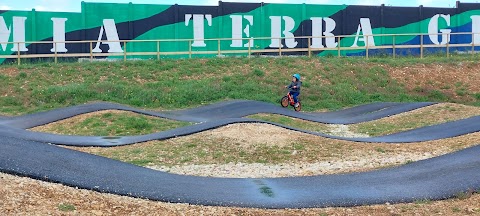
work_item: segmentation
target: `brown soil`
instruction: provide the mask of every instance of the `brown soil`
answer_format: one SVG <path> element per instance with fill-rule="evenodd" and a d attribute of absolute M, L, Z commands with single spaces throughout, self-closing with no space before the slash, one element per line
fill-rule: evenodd
<path fill-rule="evenodd" d="M 16 76 L 20 73 L 18 69 L 19 68 L 11 67 L 0 67 L 0 74 L 12 77 Z"/>
<path fill-rule="evenodd" d="M 185 143 L 187 142 L 198 141 L 201 143 L 211 142 L 219 144 L 226 147 L 228 145 L 238 145 L 242 148 L 250 148 L 261 144 L 269 146 L 282 146 L 289 145 L 291 142 L 296 140 L 298 135 L 303 134 L 267 124 L 245 124 L 232 124 L 212 130 L 170 140 L 173 142 Z"/>
<path fill-rule="evenodd" d="M 382 65 L 382 67 L 386 67 L 392 78 L 397 81 L 404 84 L 408 90 L 412 91 L 428 93 L 432 90 L 439 90 L 445 94 L 453 96 L 453 98 L 461 99 L 474 100 L 469 94 L 476 93 L 480 93 L 480 72 L 480 64 L 477 62 L 467 61 L 463 61 L 456 64 L 418 64 L 401 67 L 389 67 Z M 466 94 L 465 95 L 459 94 L 459 90 L 464 90 Z"/>

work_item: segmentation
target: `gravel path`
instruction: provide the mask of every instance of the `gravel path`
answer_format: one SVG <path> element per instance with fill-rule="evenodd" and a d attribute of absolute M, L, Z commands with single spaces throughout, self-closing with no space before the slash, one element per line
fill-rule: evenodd
<path fill-rule="evenodd" d="M 255 178 L 278 177 L 306 176 L 354 172 L 367 171 L 384 167 L 401 165 L 412 161 L 416 161 L 435 157 L 430 153 L 406 153 L 401 155 L 390 154 L 386 154 L 381 157 L 365 157 L 346 160 L 335 160 L 323 162 L 311 163 L 271 164 L 251 163 L 253 164 L 240 163 L 217 164 L 199 165 L 187 165 L 167 167 L 168 166 L 148 166 L 148 168 L 177 174 L 190 175 L 213 177 L 240 178 Z"/>

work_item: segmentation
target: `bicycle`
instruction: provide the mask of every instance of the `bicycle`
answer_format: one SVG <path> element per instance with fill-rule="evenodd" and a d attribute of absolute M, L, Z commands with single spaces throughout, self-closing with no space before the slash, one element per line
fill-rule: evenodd
<path fill-rule="evenodd" d="M 299 97 L 298 100 L 298 106 L 295 106 L 295 103 L 293 97 L 290 93 L 290 91 L 281 99 L 280 103 L 282 107 L 288 107 L 290 105 L 294 107 L 294 110 L 298 112 L 301 111 L 301 103 Z"/>

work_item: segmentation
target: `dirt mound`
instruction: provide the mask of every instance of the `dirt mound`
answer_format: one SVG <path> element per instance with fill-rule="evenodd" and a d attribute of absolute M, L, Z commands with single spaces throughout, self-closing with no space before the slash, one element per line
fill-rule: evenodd
<path fill-rule="evenodd" d="M 417 93 L 422 93 L 426 95 L 431 94 L 435 94 L 437 91 L 449 96 L 457 101 L 474 101 L 479 100 L 480 94 L 480 64 L 472 61 L 463 61 L 453 64 L 417 64 L 401 67 L 391 67 L 384 65 L 381 66 L 385 67 L 393 79 L 403 84 L 409 91 Z"/>

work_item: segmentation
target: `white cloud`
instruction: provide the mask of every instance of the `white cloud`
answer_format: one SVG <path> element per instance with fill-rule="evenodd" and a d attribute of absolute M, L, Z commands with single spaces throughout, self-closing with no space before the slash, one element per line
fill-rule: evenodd
<path fill-rule="evenodd" d="M 356 1 L 351 1 L 346 4 L 349 5 L 356 5 L 373 6 L 381 6 L 379 5 L 383 4 L 387 5 L 387 0 L 354 0 Z"/>
<path fill-rule="evenodd" d="M 39 0 L 41 1 L 37 1 L 38 5 L 34 6 L 33 8 L 38 11 L 46 11 L 63 12 L 67 12 L 80 11 L 80 3 L 74 7 L 72 9 L 71 3 L 73 3 L 65 0 Z"/>
<path fill-rule="evenodd" d="M 335 4 L 335 1 L 329 0 L 305 0 L 304 3 L 309 4 Z"/>
<path fill-rule="evenodd" d="M 0 10 L 12 10 L 12 8 L 7 5 L 0 5 Z"/>
<path fill-rule="evenodd" d="M 420 5 L 428 6 L 432 4 L 433 2 L 433 0 L 417 0 L 417 4 Z"/>
<path fill-rule="evenodd" d="M 450 7 L 448 8 L 456 7 L 456 3 L 455 1 L 443 0 L 435 0 L 437 1 L 431 0 L 417 0 L 417 5 L 422 5 L 426 7 Z M 461 2 L 468 3 L 472 3 L 475 1 L 467 1 L 463 0 Z"/>
<path fill-rule="evenodd" d="M 47 7 L 40 5 L 36 5 L 38 6 L 34 6 L 34 9 L 37 11 L 48 11 Z"/>
<path fill-rule="evenodd" d="M 41 5 L 37 5 L 32 8 L 36 10 L 37 11 L 41 11 L 58 12 L 68 12 L 69 10 L 65 8 L 61 7 L 49 7 Z M 31 8 L 25 8 L 25 10 L 31 10 Z"/>
<path fill-rule="evenodd" d="M 301 3 L 297 1 L 295 2 L 294 2 L 290 0 L 263 0 L 264 3 Z M 242 2 L 255 3 L 259 3 L 263 1 L 253 0 L 225 0 L 222 2 Z M 219 2 L 217 1 L 216 1 L 217 3 Z"/>
<path fill-rule="evenodd" d="M 219 2 L 218 0 L 208 0 L 203 2 L 205 2 L 205 5 L 210 5 L 217 6 Z"/>
<path fill-rule="evenodd" d="M 289 4 L 304 4 L 302 3 L 311 4 L 332 4 L 334 5 L 339 3 L 335 0 L 224 0 L 221 2 L 229 2 L 248 3 L 258 3 L 262 2 L 267 3 Z M 218 0 L 206 0 L 201 2 L 201 4 L 206 5 L 218 5 Z"/>

